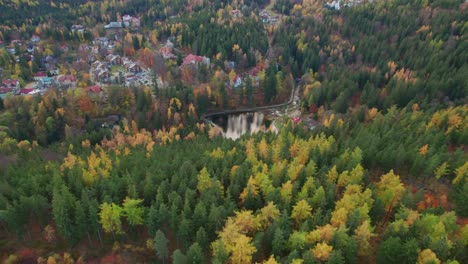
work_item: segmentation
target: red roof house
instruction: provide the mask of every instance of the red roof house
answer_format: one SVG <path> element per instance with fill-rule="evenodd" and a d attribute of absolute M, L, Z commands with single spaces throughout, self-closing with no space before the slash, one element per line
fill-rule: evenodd
<path fill-rule="evenodd" d="M 188 54 L 184 59 L 182 64 L 183 66 L 191 64 L 195 64 L 202 63 L 208 60 L 204 57 L 191 54 Z M 206 63 L 209 64 L 209 63 L 210 62 Z"/>
<path fill-rule="evenodd" d="M 61 87 L 65 88 L 69 88 L 74 87 L 76 86 L 76 82 L 77 80 L 76 76 L 72 75 L 62 75 L 58 77 L 58 83 Z"/>
<path fill-rule="evenodd" d="M 34 76 L 34 80 L 38 81 L 42 79 L 47 77 L 47 74 L 46 73 L 41 71 L 42 72 L 37 72 Z"/>
<path fill-rule="evenodd" d="M 18 89 L 20 85 L 19 80 L 14 80 L 6 79 L 8 80 L 3 80 L 3 85 L 8 88 L 17 89 Z"/>
<path fill-rule="evenodd" d="M 13 90 L 12 88 L 8 88 L 4 86 L 0 86 L 0 94 L 6 94 L 12 92 Z"/>
<path fill-rule="evenodd" d="M 22 88 L 24 89 L 20 89 L 18 93 L 20 95 L 25 95 L 29 94 L 35 90 L 32 88 Z"/>
<path fill-rule="evenodd" d="M 98 94 L 102 92 L 103 91 L 101 86 L 97 85 L 93 85 L 95 86 L 89 86 L 87 89 L 87 91 L 91 93 Z"/>

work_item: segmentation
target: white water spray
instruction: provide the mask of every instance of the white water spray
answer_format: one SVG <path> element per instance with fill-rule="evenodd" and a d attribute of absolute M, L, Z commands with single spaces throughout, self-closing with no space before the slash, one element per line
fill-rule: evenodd
<path fill-rule="evenodd" d="M 245 113 L 238 115 L 229 115 L 227 125 L 226 131 L 223 135 L 227 138 L 234 139 L 238 139 L 242 135 L 248 133 L 255 133 L 262 129 L 264 118 L 264 113 L 254 112 L 256 113 Z"/>

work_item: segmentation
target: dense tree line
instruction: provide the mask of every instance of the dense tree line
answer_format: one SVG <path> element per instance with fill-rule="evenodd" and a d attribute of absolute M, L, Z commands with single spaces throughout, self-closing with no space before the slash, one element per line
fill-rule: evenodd
<path fill-rule="evenodd" d="M 264 30 L 262 22 L 256 19 L 247 17 L 243 18 L 241 22 L 232 22 L 231 15 L 226 9 L 220 9 L 217 13 L 204 11 L 190 17 L 180 19 L 174 24 L 170 23 L 162 27 L 161 37 L 167 38 L 171 36 L 176 37 L 180 40 L 179 44 L 190 47 L 193 52 L 198 55 L 203 55 L 211 58 L 215 57 L 220 60 L 232 60 L 238 63 L 244 55 L 244 61 L 248 61 L 246 66 L 255 66 L 257 61 L 256 53 L 265 54 L 268 48 L 268 43 L 267 36 Z"/>
<path fill-rule="evenodd" d="M 361 5 L 351 8 L 346 8 L 341 12 L 325 12 L 322 21 L 312 18 L 288 18 L 275 34 L 275 44 L 282 49 L 281 63 L 290 67 L 293 74 L 300 76 L 308 71 L 319 72 L 320 86 L 312 91 L 306 99 L 306 106 L 324 106 L 343 113 L 357 104 L 386 109 L 394 105 L 402 107 L 417 103 L 424 109 L 446 106 L 449 101 L 458 104 L 466 103 L 467 66 L 466 41 L 467 35 L 465 23 L 466 9 L 458 8 L 463 1 L 453 1 L 449 6 L 441 1 L 417 1 L 410 4 L 405 1 L 386 1 L 381 3 Z"/>
<path fill-rule="evenodd" d="M 12 144 L 25 140 L 32 143 L 34 141 L 43 146 L 56 142 L 76 137 L 77 140 L 90 139 L 94 144 L 100 141 L 102 137 L 106 135 L 108 130 L 103 127 L 116 125 L 123 117 L 136 121 L 138 126 L 150 130 L 158 129 L 178 124 L 184 124 L 189 127 L 194 125 L 197 111 L 194 106 L 195 102 L 191 88 L 182 86 L 170 87 L 159 93 L 158 98 L 153 98 L 154 91 L 147 88 L 130 88 L 115 86 L 110 86 L 105 89 L 106 97 L 103 93 L 97 94 L 90 92 L 85 88 L 70 89 L 65 91 L 50 88 L 44 95 L 10 96 L 2 100 L 2 111 L 0 115 L 0 125 L 2 129 L 0 136 L 0 143 L 10 142 L 1 146 L 2 151 L 8 152 Z"/>
<path fill-rule="evenodd" d="M 176 128 L 150 133 L 124 121 L 120 129 L 114 130 L 112 136 L 93 147 L 86 141 L 71 147 L 63 160 L 49 161 L 45 166 L 36 146 L 28 149 L 21 145 L 21 163 L 13 164 L 1 172 L 3 191 L 0 197 L 0 218 L 4 231 L 17 239 L 29 236 L 32 220 L 42 228 L 52 228 L 71 246 L 85 239 L 97 241 L 132 241 L 147 228 L 154 244 L 146 250 L 162 261 L 183 258 L 199 263 L 218 262 L 245 263 L 267 260 L 283 263 L 302 260 L 306 263 L 354 263 L 376 258 L 382 263 L 392 263 L 400 257 L 409 263 L 420 258 L 466 261 L 466 227 L 457 225 L 455 212 L 444 212 L 444 204 L 426 207 L 420 206 L 422 194 L 407 189 L 395 171 L 384 169 L 383 176 L 375 182 L 370 180 L 372 173 L 364 168 L 381 168 L 366 157 L 372 153 L 362 144 L 352 149 L 340 138 L 306 131 L 300 126 L 287 125 L 277 134 L 260 134 L 244 137 L 239 141 L 223 140 L 212 127 L 208 132 L 202 125 L 185 137 Z M 456 153 L 449 153 L 440 161 L 447 161 L 454 170 L 443 176 L 466 186 L 466 166 Z M 398 162 L 389 160 L 390 166 L 399 170 Z M 379 118 L 395 118 L 390 115 L 376 118 L 373 122 L 380 123 Z M 381 237 L 382 243 L 376 243 L 372 237 Z M 405 257 L 395 251 L 405 251 Z"/>

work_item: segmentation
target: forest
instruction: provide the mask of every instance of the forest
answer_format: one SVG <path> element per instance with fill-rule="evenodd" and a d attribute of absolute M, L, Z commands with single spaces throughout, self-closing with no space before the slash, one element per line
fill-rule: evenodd
<path fill-rule="evenodd" d="M 70 146 L 64 160 L 45 160 L 41 147 L 21 143 L 16 147 L 21 162 L 2 171 L 2 222 L 8 235 L 17 237 L 18 244 L 41 236 L 47 247 L 55 247 L 64 241 L 72 247 L 85 243 L 114 246 L 107 258 L 124 262 L 148 260 L 181 263 L 248 263 L 252 262 L 279 263 L 357 263 L 362 262 L 395 263 L 434 262 L 462 263 L 466 260 L 467 226 L 460 223 L 454 210 L 466 216 L 466 181 L 467 165 L 464 154 L 458 151 L 437 153 L 431 147 L 405 145 L 399 148 L 407 157 L 384 153 L 374 155 L 372 151 L 341 136 L 327 136 L 338 124 L 334 121 L 321 132 L 311 132 L 289 122 L 277 135 L 270 133 L 245 136 L 239 141 L 224 140 L 217 130 L 200 125 L 189 133 L 176 127 L 152 133 L 144 129 L 139 130 L 135 122 L 124 121 L 122 128 L 114 128 L 111 137 L 93 146 L 89 140 Z M 379 113 L 367 121 L 368 134 L 350 135 L 357 141 L 372 138 L 370 134 L 398 118 L 403 125 L 423 112 L 408 113 L 395 111 L 384 116 Z M 418 184 L 445 186 L 448 181 L 452 189 L 449 198 L 442 190 L 433 189 L 441 193 L 432 193 L 427 187 L 419 188 Z M 399 175 L 408 171 L 399 164 L 414 164 L 416 172 L 411 181 L 402 179 Z M 442 124 L 434 124 L 430 130 L 443 134 L 446 130 L 455 128 Z M 86 251 L 77 261 L 91 259 L 100 252 Z M 428 176 L 418 172 L 426 163 L 436 163 L 437 168 L 428 167 Z M 428 127 L 423 117 L 415 126 Z M 394 146 L 387 146 L 382 152 L 391 151 Z M 409 129 L 407 133 L 413 137 L 415 130 Z"/>
<path fill-rule="evenodd" d="M 468 120 L 468 3 L 462 0 L 392 0 L 344 6 L 339 10 L 327 7 L 325 0 L 236 1 L 164 1 L 148 0 L 124 1 L 60 1 L 0 0 L 0 81 L 17 78 L 20 86 L 33 82 L 40 71 L 55 79 L 43 58 L 55 56 L 59 74 L 76 76 L 76 88 L 52 87 L 38 94 L 0 96 L 0 262 L 5 263 L 226 263 L 233 264 L 256 263 L 332 264 L 343 263 L 468 263 Z M 286 102 L 296 86 L 300 102 L 293 108 L 301 117 L 283 115 L 272 121 L 277 129 L 246 134 L 236 141 L 224 137 L 222 129 L 203 118 L 206 113 Z M 153 85 L 126 85 L 93 81 L 90 57 L 103 61 L 110 55 L 94 42 L 105 37 L 114 41 L 114 54 L 128 57 L 153 73 Z M 140 18 L 140 27 L 125 27 L 116 33 L 105 30 L 104 25 L 121 20 L 124 14 Z M 35 34 L 41 37 L 38 48 L 31 52 L 13 40 L 30 39 Z M 188 56 L 210 60 L 210 64 L 184 61 Z M 82 34 L 70 31 L 78 23 L 87 29 Z M 162 59 L 169 42 L 172 58 Z M 102 85 L 101 91 L 93 93 L 92 85 Z M 113 72 L 125 66 L 113 65 L 108 67 Z"/>

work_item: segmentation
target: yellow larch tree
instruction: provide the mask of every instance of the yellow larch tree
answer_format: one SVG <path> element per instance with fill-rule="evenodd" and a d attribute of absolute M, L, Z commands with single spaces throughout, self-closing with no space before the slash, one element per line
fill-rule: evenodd
<path fill-rule="evenodd" d="M 251 263 L 252 261 L 252 256 L 256 251 L 256 250 L 255 246 L 251 243 L 252 238 L 249 237 L 245 235 L 240 235 L 235 241 L 235 242 L 230 260 L 232 264 L 240 264 Z"/>
<path fill-rule="evenodd" d="M 372 232 L 372 228 L 370 225 L 369 220 L 365 220 L 355 231 L 354 237 L 358 244 L 358 255 L 363 256 L 367 256 L 372 253 L 372 248 L 370 243 L 370 239 L 376 235 Z"/>
<path fill-rule="evenodd" d="M 308 218 L 311 217 L 312 213 L 312 208 L 308 203 L 306 200 L 301 200 L 296 203 L 292 210 L 291 217 L 291 218 L 295 220 L 298 225 Z"/>
<path fill-rule="evenodd" d="M 417 264 L 440 264 L 441 262 L 436 255 L 431 249 L 424 249 L 419 253 L 417 261 Z"/>
<path fill-rule="evenodd" d="M 377 184 L 377 197 L 382 201 L 385 206 L 387 211 L 391 210 L 398 202 L 404 194 L 405 189 L 403 185 L 400 180 L 400 177 L 394 173 L 392 169 L 390 172 L 382 176 L 380 181 Z"/>
<path fill-rule="evenodd" d="M 333 249 L 333 247 L 324 242 L 323 243 L 319 243 L 311 250 L 313 255 L 316 259 L 320 261 L 324 261 L 328 260 Z"/>

